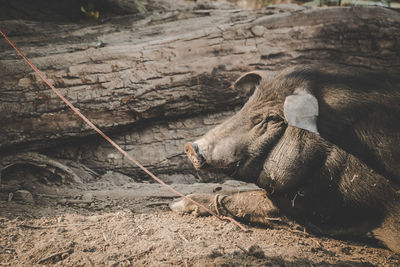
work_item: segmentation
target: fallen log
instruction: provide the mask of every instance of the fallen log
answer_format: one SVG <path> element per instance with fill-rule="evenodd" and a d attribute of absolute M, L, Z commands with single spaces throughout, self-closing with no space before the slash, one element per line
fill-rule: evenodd
<path fill-rule="evenodd" d="M 10 20 L 0 21 L 0 26 L 63 94 L 100 128 L 108 133 L 147 167 L 151 167 L 155 173 L 171 177 L 171 181 L 183 179 L 180 175 L 191 175 L 190 181 L 198 178 L 183 156 L 182 147 L 186 140 L 196 138 L 228 116 L 246 100 L 247 96 L 230 88 L 230 83 L 243 72 L 256 69 L 275 70 L 295 64 L 326 62 L 354 66 L 400 74 L 400 36 L 400 17 L 397 11 L 379 7 L 363 7 L 316 9 L 293 8 L 289 9 L 237 10 L 192 9 L 151 14 L 140 19 L 133 15 L 112 18 L 102 23 L 46 22 Z M 3 38 L 0 42 L 0 120 L 3 126 L 0 135 L 0 153 L 4 155 L 18 151 L 36 151 L 58 158 L 77 159 L 96 171 L 114 170 L 140 179 L 143 175 L 97 137 L 92 137 L 95 133 L 69 110 L 11 49 Z"/>

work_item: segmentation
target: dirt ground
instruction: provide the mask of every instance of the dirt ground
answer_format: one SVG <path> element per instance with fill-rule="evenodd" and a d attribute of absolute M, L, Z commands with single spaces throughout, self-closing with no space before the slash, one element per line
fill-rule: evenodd
<path fill-rule="evenodd" d="M 132 182 L 128 177 L 108 173 L 100 179 L 79 184 L 60 184 L 60 181 L 42 180 L 30 177 L 3 177 L 0 194 L 0 266 L 54 265 L 59 266 L 396 266 L 400 265 L 400 257 L 375 244 L 358 241 L 343 241 L 311 235 L 300 226 L 295 224 L 287 225 L 274 224 L 272 228 L 264 229 L 250 226 L 251 231 L 247 234 L 231 223 L 221 221 L 213 217 L 196 217 L 192 215 L 181 215 L 170 211 L 168 205 L 175 197 L 159 185 Z M 222 184 L 177 184 L 173 186 L 186 194 L 195 192 L 229 194 L 246 190 L 252 190 L 256 186 L 236 181 L 228 181 Z"/>
<path fill-rule="evenodd" d="M 0 184 L 0 266 L 33 266 L 44 265 L 67 266 L 400 266 L 400 256 L 370 240 L 337 240 L 332 238 L 312 235 L 295 222 L 284 224 L 277 222 L 267 229 L 249 225 L 251 232 L 245 233 L 231 223 L 219 220 L 213 217 L 196 217 L 192 215 L 183 215 L 172 212 L 168 206 L 176 197 L 157 184 L 135 182 L 123 175 L 114 173 L 107 173 L 95 180 L 82 179 L 82 183 L 65 183 L 54 177 L 40 177 L 40 175 L 27 175 L 28 171 L 16 169 L 3 174 Z M 172 186 L 185 194 L 195 193 L 212 193 L 227 194 L 256 189 L 254 185 L 233 181 L 228 181 L 222 184 L 210 183 L 184 184 L 176 184 Z"/>

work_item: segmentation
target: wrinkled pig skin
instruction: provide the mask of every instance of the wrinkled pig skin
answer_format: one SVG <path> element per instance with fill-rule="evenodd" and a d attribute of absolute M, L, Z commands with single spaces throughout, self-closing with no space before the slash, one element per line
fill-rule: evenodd
<path fill-rule="evenodd" d="M 291 217 L 321 233 L 340 236 L 357 236 L 371 234 L 394 252 L 400 253 L 400 200 L 397 192 L 400 182 L 400 78 L 354 68 L 339 66 L 301 66 L 274 73 L 253 72 L 242 75 L 234 84 L 232 88 L 252 95 L 240 111 L 228 120 L 210 131 L 197 141 L 186 144 L 185 149 L 196 168 L 224 172 L 234 178 L 255 183 L 265 190 L 273 204 L 268 204 L 272 210 L 263 212 L 267 217 L 279 210 L 281 214 Z M 285 99 L 299 91 L 316 101 L 318 112 L 314 119 L 314 127 L 319 131 L 296 127 L 297 124 L 287 120 L 284 108 Z M 230 204 L 225 208 L 237 209 L 240 202 L 227 197 L 225 201 Z M 202 202 L 212 202 L 212 195 L 206 201 L 203 196 Z M 251 215 L 247 214 L 246 218 L 251 222 Z M 247 197 L 247 201 L 253 201 Z"/>

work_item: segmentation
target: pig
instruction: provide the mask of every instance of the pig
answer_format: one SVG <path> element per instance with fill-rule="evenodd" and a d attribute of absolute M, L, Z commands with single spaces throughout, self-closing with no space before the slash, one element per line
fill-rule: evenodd
<path fill-rule="evenodd" d="M 253 183 L 260 187 L 262 191 L 244 192 L 229 196 L 218 196 L 203 194 L 191 194 L 193 199 L 211 207 L 215 202 L 222 213 L 249 222 L 268 224 L 271 217 L 284 215 L 296 221 L 315 233 L 339 237 L 353 237 L 372 236 L 396 253 L 400 253 L 400 199 L 398 190 L 400 183 L 400 80 L 397 76 L 356 68 L 332 65 L 295 66 L 278 72 L 255 71 L 243 74 L 232 86 L 234 90 L 251 95 L 240 111 L 223 123 L 211 130 L 197 141 L 187 143 L 184 148 L 194 167 L 199 170 L 220 171 L 235 179 Z M 200 215 L 205 213 L 183 198 L 170 204 L 172 210 L 187 213 L 195 211 Z"/>

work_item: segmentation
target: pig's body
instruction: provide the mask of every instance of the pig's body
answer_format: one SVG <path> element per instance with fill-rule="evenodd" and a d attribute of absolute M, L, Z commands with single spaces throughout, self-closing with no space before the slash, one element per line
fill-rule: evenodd
<path fill-rule="evenodd" d="M 391 249 L 400 253 L 400 202 L 397 192 L 400 182 L 400 82 L 398 78 L 356 69 L 333 66 L 306 67 L 302 66 L 274 74 L 251 73 L 243 75 L 234 85 L 238 90 L 254 92 L 242 109 L 230 119 L 209 132 L 199 140 L 184 147 L 196 168 L 207 168 L 224 171 L 235 178 L 255 183 L 268 192 L 268 197 L 276 207 L 271 208 L 271 212 L 278 210 L 326 233 L 332 233 L 361 235 L 371 231 Z"/>

